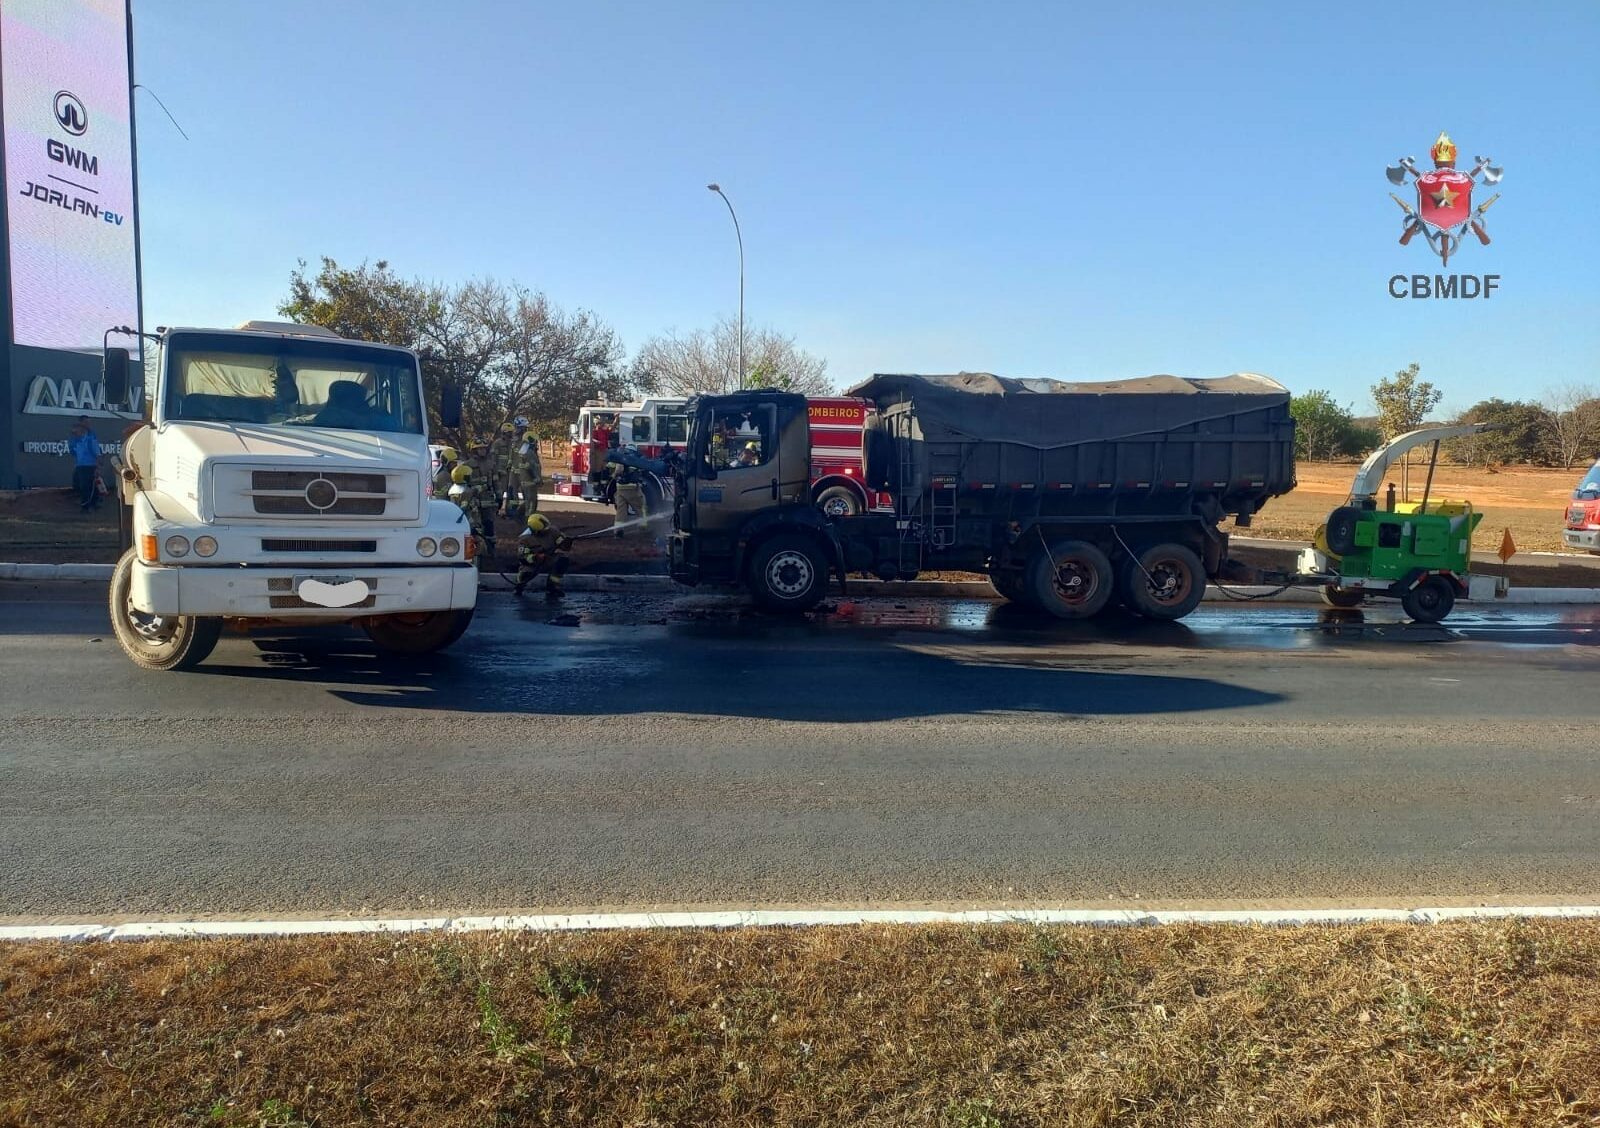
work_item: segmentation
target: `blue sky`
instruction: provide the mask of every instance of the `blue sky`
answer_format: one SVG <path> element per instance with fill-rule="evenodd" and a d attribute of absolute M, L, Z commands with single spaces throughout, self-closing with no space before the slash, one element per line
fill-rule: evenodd
<path fill-rule="evenodd" d="M 1458 408 L 1485 396 L 1530 397 L 1559 382 L 1600 382 L 1600 3 L 1283 6 L 879 3 L 572 3 L 134 0 L 136 78 L 158 92 L 192 138 L 185 143 L 143 91 L 137 94 L 147 321 L 222 324 L 272 313 L 297 258 L 388 259 L 401 273 L 445 281 L 485 275 L 522 282 L 609 320 L 630 348 L 654 333 L 702 326 L 737 309 L 737 255 L 726 209 L 704 186 L 718 180 L 737 206 L 746 239 L 748 320 L 794 333 L 843 386 L 876 371 L 985 371 L 1082 379 L 1262 370 L 1298 391 L 1323 387 L 1365 411 L 1371 383 L 1415 359 Z M 1491 301 L 1395 301 L 1385 289 L 1391 274 L 1440 270 L 1420 238 L 1404 249 L 1384 167 L 1405 154 L 1422 163 L 1439 129 L 1507 169 L 1488 222 L 1492 246 L 1468 242 L 1449 270 L 1502 276 Z"/>

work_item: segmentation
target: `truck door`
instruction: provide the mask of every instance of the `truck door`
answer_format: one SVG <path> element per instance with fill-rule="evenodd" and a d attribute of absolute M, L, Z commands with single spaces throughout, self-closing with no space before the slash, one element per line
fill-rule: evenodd
<path fill-rule="evenodd" d="M 715 411 L 712 421 L 710 437 L 702 452 L 705 468 L 715 474 L 700 477 L 695 493 L 696 525 L 709 547 L 710 539 L 726 535 L 730 541 L 749 516 L 780 503 L 781 475 L 776 407 L 770 403 L 755 403 Z"/>

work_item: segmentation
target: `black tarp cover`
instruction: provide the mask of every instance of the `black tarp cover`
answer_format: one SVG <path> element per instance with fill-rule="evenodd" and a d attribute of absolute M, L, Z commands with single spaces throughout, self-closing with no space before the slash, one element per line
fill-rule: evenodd
<path fill-rule="evenodd" d="M 911 403 L 923 436 L 933 439 L 1013 443 L 1045 449 L 1092 441 L 1109 441 L 1185 427 L 1213 419 L 1287 405 L 1289 391 L 1269 377 L 1248 373 L 1205 379 L 1161 375 L 1107 382 L 1069 382 L 1040 378 L 1006 378 L 983 372 L 949 375 L 879 374 L 852 388 L 845 394 L 873 400 L 882 410 L 899 403 Z"/>

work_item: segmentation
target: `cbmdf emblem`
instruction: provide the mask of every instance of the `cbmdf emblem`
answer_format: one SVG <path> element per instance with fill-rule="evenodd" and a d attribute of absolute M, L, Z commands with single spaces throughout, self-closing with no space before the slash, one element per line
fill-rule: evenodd
<path fill-rule="evenodd" d="M 1474 207 L 1472 201 L 1474 188 L 1479 184 L 1494 185 L 1502 179 L 1504 169 L 1492 164 L 1489 157 L 1476 157 L 1470 173 L 1457 170 L 1457 145 L 1442 130 L 1430 151 L 1433 170 L 1421 171 L 1411 157 L 1405 157 L 1386 169 L 1387 178 L 1395 185 L 1404 185 L 1408 174 L 1412 179 L 1416 202 L 1414 207 L 1393 192 L 1389 193 L 1406 214 L 1399 243 L 1406 246 L 1419 232 L 1445 265 L 1458 250 L 1469 230 L 1484 246 L 1490 243 L 1484 220 L 1485 211 L 1501 196 L 1498 192 Z"/>

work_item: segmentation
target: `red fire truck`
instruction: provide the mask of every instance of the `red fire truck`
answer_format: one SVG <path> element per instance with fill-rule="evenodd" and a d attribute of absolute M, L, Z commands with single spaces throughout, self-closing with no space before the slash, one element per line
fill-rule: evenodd
<path fill-rule="evenodd" d="M 865 487 L 862 463 L 862 431 L 869 402 L 847 397 L 815 397 L 808 400 L 812 442 L 812 498 L 829 516 L 851 516 L 870 511 L 893 511 L 890 495 Z M 571 446 L 569 469 L 551 474 L 556 494 L 598 501 L 597 485 L 589 480 L 591 443 L 597 420 L 617 431 L 619 446 L 636 448 L 644 457 L 659 458 L 670 448 L 681 449 L 687 440 L 686 398 L 650 398 L 639 402 L 611 404 L 592 402 L 581 407 L 578 421 L 570 426 Z M 671 483 L 648 475 L 644 488 L 647 505 L 654 509 L 658 500 L 670 495 Z"/>

